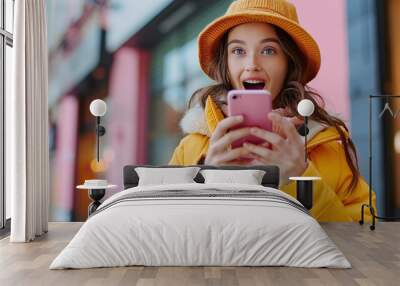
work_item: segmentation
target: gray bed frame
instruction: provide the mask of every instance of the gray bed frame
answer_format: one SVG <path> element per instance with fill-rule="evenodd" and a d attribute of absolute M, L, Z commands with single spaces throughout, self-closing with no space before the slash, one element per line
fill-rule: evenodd
<path fill-rule="evenodd" d="M 202 169 L 210 169 L 233 170 L 239 170 L 254 169 L 267 171 L 262 180 L 262 185 L 267 187 L 278 188 L 279 186 L 279 167 L 273 165 L 261 166 L 221 166 L 199 165 L 191 165 L 194 166 L 199 167 Z M 136 167 L 163 168 L 175 168 L 190 167 L 188 166 L 166 165 L 161 166 L 147 165 L 126 165 L 123 170 L 123 177 L 124 189 L 135 187 L 138 185 L 139 178 L 135 170 Z M 199 171 L 194 180 L 198 183 L 204 183 L 204 179 Z"/>

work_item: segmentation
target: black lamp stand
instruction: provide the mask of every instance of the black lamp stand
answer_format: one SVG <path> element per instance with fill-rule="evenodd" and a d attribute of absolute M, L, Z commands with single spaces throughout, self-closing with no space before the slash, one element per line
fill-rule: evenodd
<path fill-rule="evenodd" d="M 313 204 L 313 181 L 311 180 L 297 180 L 296 183 L 296 196 L 298 201 L 302 203 L 305 208 L 309 210 L 312 208 Z"/>
<path fill-rule="evenodd" d="M 313 204 L 313 180 L 308 179 L 304 177 L 304 180 L 298 179 L 296 181 L 296 194 L 297 200 L 303 204 L 305 208 L 309 210 L 312 208 Z M 309 131 L 307 126 L 308 124 L 308 116 L 304 116 L 304 125 L 298 129 L 299 133 L 305 137 L 305 143 L 304 147 L 305 155 L 305 161 L 306 163 L 308 158 L 307 153 L 307 136 Z"/>
<path fill-rule="evenodd" d="M 100 116 L 97 116 L 96 119 L 96 154 L 97 162 L 99 162 L 99 152 L 100 146 L 99 148 L 100 142 L 100 136 L 102 136 L 106 133 L 106 129 L 101 125 L 100 124 Z"/>
<path fill-rule="evenodd" d="M 88 191 L 89 197 L 92 201 L 88 207 L 88 216 L 90 216 L 94 211 L 95 213 L 96 209 L 101 205 L 100 200 L 104 197 L 106 189 L 89 189 L 89 193 Z"/>

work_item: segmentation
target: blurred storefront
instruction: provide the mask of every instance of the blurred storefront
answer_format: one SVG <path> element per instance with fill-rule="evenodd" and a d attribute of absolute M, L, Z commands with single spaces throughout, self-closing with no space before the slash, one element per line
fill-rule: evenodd
<path fill-rule="evenodd" d="M 181 1 L 161 0 L 142 3 L 124 0 L 98 1 L 60 1 L 48 0 L 49 27 L 50 89 L 49 101 L 51 118 L 52 144 L 52 214 L 54 220 L 85 220 L 87 216 L 87 207 L 89 200 L 85 191 L 76 191 L 75 186 L 90 178 L 105 178 L 122 188 L 122 169 L 125 164 L 166 164 L 182 134 L 177 123 L 185 110 L 187 98 L 199 87 L 210 81 L 201 72 L 197 62 L 196 35 L 207 22 L 225 10 L 230 1 Z M 100 163 L 95 162 L 95 118 L 89 113 L 89 103 L 96 98 L 105 100 L 109 108 L 102 122 L 107 131 L 101 142 Z M 216 7 L 215 11 L 204 19 L 197 11 L 211 3 Z M 197 25 L 181 25 L 195 16 Z"/>
<path fill-rule="evenodd" d="M 179 122 L 186 109 L 187 101 L 195 90 L 213 82 L 201 72 L 197 58 L 197 34 L 212 20 L 225 12 L 231 0 L 159 0 L 149 1 L 115 0 L 82 0 L 68 1 L 48 0 L 49 54 L 49 106 L 51 119 L 52 189 L 52 220 L 86 220 L 89 200 L 86 191 L 76 191 L 75 186 L 90 178 L 105 178 L 122 189 L 122 168 L 128 164 L 167 164 L 174 149 L 183 135 L 179 127 Z M 360 144 L 359 157 L 362 175 L 367 178 L 368 171 L 365 167 L 368 157 L 365 141 L 366 128 L 364 119 L 360 120 L 367 113 L 368 93 L 364 89 L 360 97 L 357 47 L 366 37 L 357 34 L 357 17 L 364 7 L 360 0 L 350 1 L 313 1 L 291 0 L 298 7 L 300 21 L 314 35 L 322 50 L 322 66 L 319 76 L 309 84 L 318 90 L 325 99 L 328 110 L 344 119 L 355 134 L 356 145 Z M 106 129 L 106 134 L 101 139 L 101 163 L 95 162 L 95 118 L 89 113 L 89 103 L 96 98 L 105 100 L 109 108 L 102 122 Z M 377 44 L 379 31 L 375 30 L 364 48 L 372 50 Z M 379 164 L 383 162 L 383 134 L 379 133 L 377 159 Z M 398 74 L 392 72 L 391 86 L 385 92 L 400 93 L 394 83 L 400 79 Z M 374 19 L 378 17 L 378 3 L 373 0 L 368 0 L 366 4 L 377 9 L 368 11 Z M 383 179 L 377 179 L 378 201 L 383 200 Z M 370 61 L 376 68 L 379 64 L 377 48 Z M 381 93 L 378 79 L 368 92 Z M 369 76 L 379 78 L 381 70 L 372 67 Z M 394 28 L 397 23 L 393 20 L 388 31 L 393 31 L 388 37 L 396 39 Z M 397 0 L 384 2 L 399 11 Z M 355 107 L 360 101 L 365 102 L 362 109 Z M 321 23 L 321 18 L 330 20 Z M 396 50 L 393 42 L 392 51 Z"/>

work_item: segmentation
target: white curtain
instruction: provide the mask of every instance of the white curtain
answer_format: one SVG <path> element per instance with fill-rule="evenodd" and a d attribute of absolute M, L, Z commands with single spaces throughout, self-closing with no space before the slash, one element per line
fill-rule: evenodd
<path fill-rule="evenodd" d="M 13 83 L 13 91 L 10 97 L 6 98 L 6 164 L 7 168 L 6 179 L 6 187 L 11 189 L 11 231 L 10 242 L 26 242 L 30 241 L 46 232 L 48 228 L 49 176 L 48 125 L 48 76 L 47 37 L 45 0 L 15 0 L 14 44 L 13 53 L 14 58 Z"/>

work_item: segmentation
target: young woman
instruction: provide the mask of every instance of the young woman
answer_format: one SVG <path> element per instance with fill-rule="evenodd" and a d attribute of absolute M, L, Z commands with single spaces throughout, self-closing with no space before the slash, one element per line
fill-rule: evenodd
<path fill-rule="evenodd" d="M 345 124 L 342 120 L 329 114 L 325 111 L 322 97 L 306 85 L 318 74 L 320 63 L 320 52 L 317 43 L 299 24 L 295 7 L 285 0 L 237 0 L 232 3 L 225 15 L 212 22 L 200 33 L 198 41 L 200 65 L 203 71 L 217 83 L 203 88 L 195 92 L 189 102 L 189 109 L 182 120 L 181 125 L 184 131 L 189 134 L 181 140 L 170 160 L 170 164 L 181 165 L 206 164 L 215 165 L 277 165 L 280 169 L 280 189 L 295 197 L 295 183 L 288 180 L 289 176 L 320 176 L 322 180 L 314 182 L 314 205 L 310 213 L 320 221 L 359 221 L 361 205 L 368 202 L 368 186 L 359 174 L 356 151 Z M 229 129 L 242 121 L 241 117 L 227 117 L 226 102 L 227 92 L 232 89 L 268 89 L 272 96 L 274 110 L 268 115 L 273 124 L 273 133 L 257 128 L 243 128 L 232 131 Z M 304 139 L 296 129 L 303 121 L 297 111 L 297 104 L 303 99 L 309 99 L 315 104 L 315 110 L 310 119 L 307 145 L 308 161 L 304 161 Z M 260 145 L 246 144 L 242 147 L 232 149 L 230 145 L 233 141 L 250 134 L 262 138 L 266 143 Z M 244 156 L 252 159 L 243 161 Z M 375 194 L 372 201 L 375 207 Z M 369 211 L 364 214 L 368 219 Z"/>

